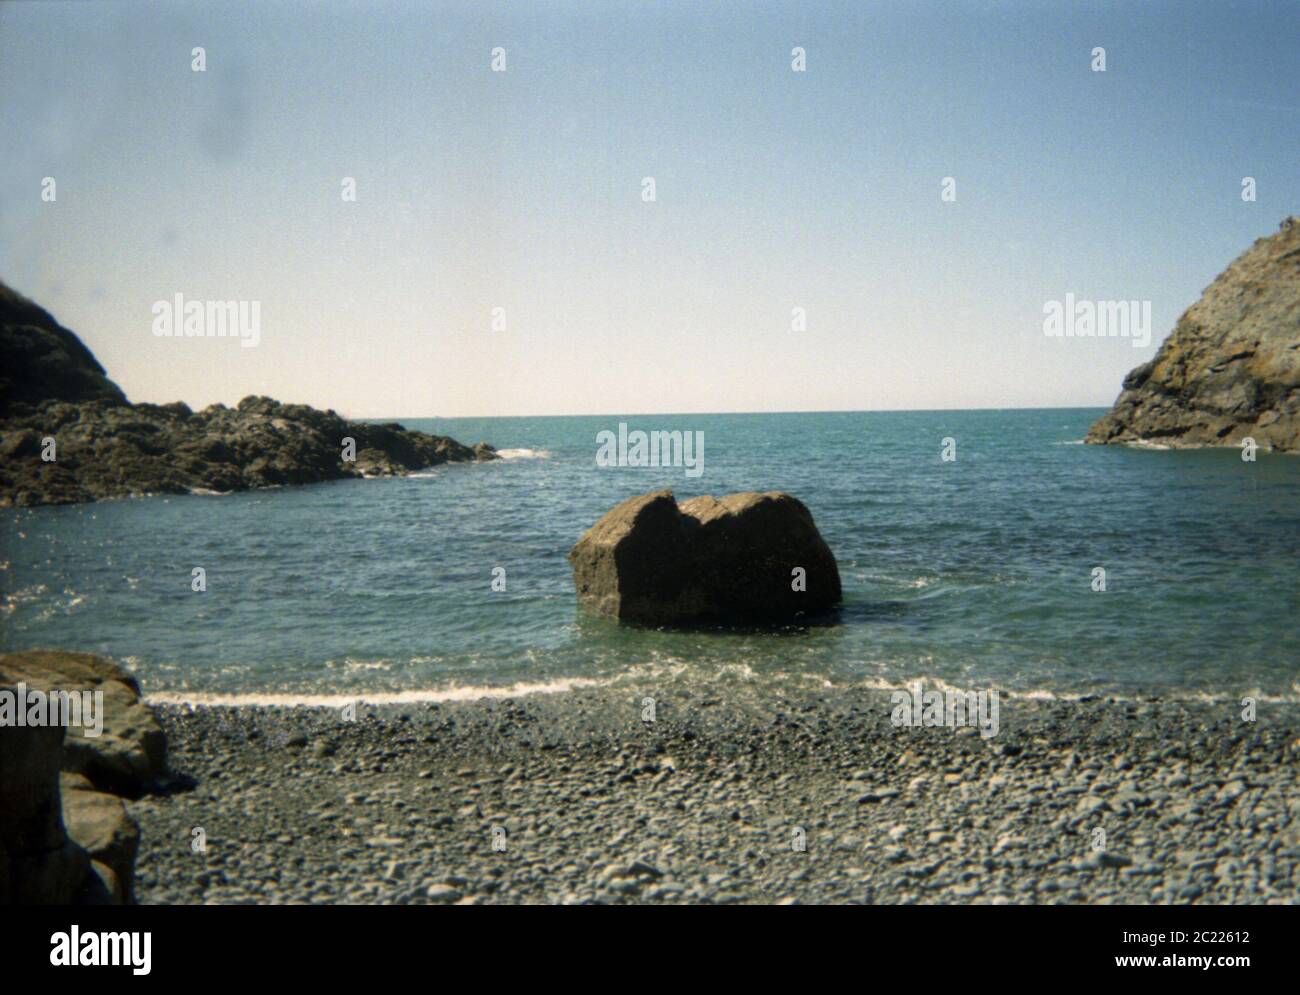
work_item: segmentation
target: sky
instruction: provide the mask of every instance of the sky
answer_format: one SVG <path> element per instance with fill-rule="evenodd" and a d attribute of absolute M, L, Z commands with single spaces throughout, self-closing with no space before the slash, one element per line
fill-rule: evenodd
<path fill-rule="evenodd" d="M 0 6 L 0 276 L 79 334 L 133 401 L 233 404 L 250 392 L 335 409 L 349 417 L 399 417 L 1100 406 L 1113 402 L 1126 371 L 1151 357 L 1180 314 L 1233 258 L 1300 207 L 1300 5 L 1293 2 L 782 2 L 290 3 L 7 3 Z M 1150 300 L 1154 333 L 1144 349 L 1129 338 L 1046 337 L 1044 306 L 1072 294 L 1078 300 Z M 260 341 L 155 336 L 154 302 L 183 299 L 260 302 Z M 1242 200 L 1243 177 L 1255 179 L 1255 201 Z M 193 48 L 204 48 L 205 72 L 193 71 Z M 1105 48 L 1106 71 L 1094 71 L 1094 48 Z M 806 70 L 792 69 L 794 48 L 804 49 Z"/>

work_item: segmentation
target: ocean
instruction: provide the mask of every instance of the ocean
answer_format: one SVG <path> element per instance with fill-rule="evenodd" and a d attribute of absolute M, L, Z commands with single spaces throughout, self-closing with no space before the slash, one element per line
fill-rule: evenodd
<path fill-rule="evenodd" d="M 233 494 L 156 497 L 76 506 L 5 510 L 0 539 L 0 645 L 6 650 L 49 647 L 105 652 L 130 664 L 155 700 L 323 702 L 439 699 L 697 676 L 719 682 L 900 686 L 912 680 L 1021 693 L 1300 698 L 1300 458 L 1261 453 L 1249 463 L 1235 450 L 1176 451 L 1086 446 L 1080 440 L 1102 409 L 436 419 L 399 419 L 410 428 L 495 444 L 507 458 L 495 463 L 449 465 L 406 478 L 362 480 Z M 840 565 L 845 603 L 830 618 L 773 631 L 666 631 L 622 626 L 578 609 L 565 554 L 586 528 L 623 498 L 666 486 L 682 497 L 747 490 L 787 490 L 807 504 Z M 629 429 L 703 432 L 705 470 L 596 466 L 597 433 Z M 206 591 L 191 590 L 194 568 L 205 571 Z M 955 459 L 943 460 L 944 439 L 955 441 Z"/>

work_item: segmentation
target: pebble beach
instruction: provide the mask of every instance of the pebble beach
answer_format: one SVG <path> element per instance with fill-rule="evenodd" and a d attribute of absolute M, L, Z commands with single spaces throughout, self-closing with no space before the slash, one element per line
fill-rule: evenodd
<path fill-rule="evenodd" d="M 135 893 L 140 903 L 625 904 L 857 903 L 1094 904 L 1294 904 L 1300 884 L 1300 714 L 1293 703 L 1261 703 L 1251 723 L 1237 701 L 1004 697 L 998 735 L 982 738 L 974 728 L 898 728 L 892 723 L 889 693 L 858 687 L 781 691 L 682 684 L 679 688 L 591 688 L 505 699 L 358 708 L 352 722 L 334 708 L 156 705 L 179 781 L 171 790 L 128 803 L 142 830 Z M 653 721 L 644 721 L 646 697 L 654 698 Z"/>

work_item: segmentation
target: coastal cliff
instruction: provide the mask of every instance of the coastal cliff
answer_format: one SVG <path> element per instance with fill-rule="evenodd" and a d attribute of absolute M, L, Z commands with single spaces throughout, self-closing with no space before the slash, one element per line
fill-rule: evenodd
<path fill-rule="evenodd" d="M 368 476 L 399 475 L 445 463 L 495 459 L 495 450 L 483 442 L 471 448 L 450 438 L 407 430 L 395 423 L 377 424 L 349 421 L 335 413 L 261 396 L 247 396 L 232 409 L 218 403 L 196 412 L 183 403 L 133 405 L 75 333 L 61 326 L 48 312 L 0 282 L 0 506 L 65 504 L 147 494 L 173 494 L 207 491 L 222 492 Z"/>
<path fill-rule="evenodd" d="M 1092 426 L 1085 440 L 1090 444 L 1153 442 L 1170 447 L 1236 446 L 1249 436 L 1262 450 L 1300 452 L 1300 218 L 1284 219 L 1278 233 L 1259 239 L 1230 265 L 1183 314 L 1153 360 L 1129 372 L 1114 408 Z"/>

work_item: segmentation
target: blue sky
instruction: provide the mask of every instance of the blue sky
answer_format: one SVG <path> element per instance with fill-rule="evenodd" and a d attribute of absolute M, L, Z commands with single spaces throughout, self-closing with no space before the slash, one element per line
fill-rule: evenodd
<path fill-rule="evenodd" d="M 78 332 L 134 400 L 232 403 L 254 391 L 362 417 L 1108 405 L 1127 370 L 1151 356 L 1180 313 L 1233 257 L 1300 207 L 1300 5 L 1292 3 L 484 3 L 456 4 L 4 4 L 0 22 L 0 275 Z M 1043 304 L 1071 293 L 1082 299 L 1150 299 L 1155 336 L 1146 350 L 1125 339 L 1052 339 L 1042 335 Z M 261 344 L 245 350 L 230 340 L 155 338 L 151 304 L 174 297 L 261 301 Z M 192 47 L 206 48 L 207 72 L 191 72 Z M 341 200 L 342 177 L 357 179 L 356 203 Z M 57 201 L 40 200 L 43 177 L 57 179 Z M 1242 202 L 1242 177 L 1256 178 L 1257 201 Z M 793 47 L 807 50 L 807 72 L 791 71 Z M 506 49 L 507 72 L 490 71 L 495 46 Z M 1089 68 L 1095 46 L 1106 48 L 1106 73 Z M 793 307 L 806 308 L 807 330 L 791 330 Z M 655 177 L 657 201 L 641 200 L 644 176 Z M 956 179 L 956 202 L 941 201 L 941 181 Z"/>

